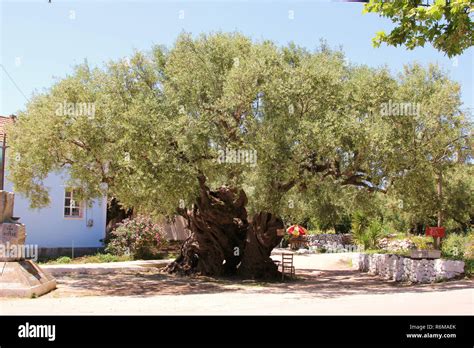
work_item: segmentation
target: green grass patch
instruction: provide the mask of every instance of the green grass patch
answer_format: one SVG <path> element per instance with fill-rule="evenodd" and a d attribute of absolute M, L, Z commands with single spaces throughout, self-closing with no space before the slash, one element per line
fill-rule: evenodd
<path fill-rule="evenodd" d="M 408 257 L 410 252 L 408 251 L 403 251 L 399 250 L 397 251 L 381 249 L 369 249 L 364 251 L 361 253 L 368 254 L 389 254 L 393 255 L 406 256 Z"/>
<path fill-rule="evenodd" d="M 49 265 L 60 264 L 75 264 L 98 263 L 104 263 L 117 262 L 130 261 L 133 259 L 127 255 L 120 256 L 109 254 L 98 253 L 95 255 L 90 255 L 79 257 L 72 259 L 66 256 L 58 257 L 60 258 L 50 260 L 44 263 Z"/>

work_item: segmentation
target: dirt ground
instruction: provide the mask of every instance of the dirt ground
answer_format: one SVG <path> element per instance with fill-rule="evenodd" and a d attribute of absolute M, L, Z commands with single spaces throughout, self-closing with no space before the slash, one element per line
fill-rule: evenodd
<path fill-rule="evenodd" d="M 409 314 L 474 314 L 474 282 L 466 279 L 433 284 L 417 285 L 402 284 L 389 281 L 350 269 L 349 254 L 318 254 L 314 255 L 295 255 L 297 279 L 293 281 L 267 283 L 247 281 L 218 280 L 204 277 L 187 278 L 160 273 L 157 268 L 141 272 L 136 270 L 107 274 L 68 274 L 56 276 L 58 289 L 37 299 L 0 299 L 0 314 L 204 314 Z"/>

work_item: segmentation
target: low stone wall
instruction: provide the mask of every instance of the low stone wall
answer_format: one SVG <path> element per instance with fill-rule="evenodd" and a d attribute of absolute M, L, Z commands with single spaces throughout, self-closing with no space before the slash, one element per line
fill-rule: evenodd
<path fill-rule="evenodd" d="M 319 234 L 317 235 L 310 235 L 306 236 L 307 239 L 310 246 L 321 248 L 332 248 L 338 245 L 342 246 L 346 245 L 351 244 L 352 239 L 350 234 Z"/>
<path fill-rule="evenodd" d="M 458 277 L 464 274 L 464 262 L 460 261 L 440 259 L 431 260 L 427 259 L 413 259 L 403 256 L 387 254 L 361 254 L 353 255 L 352 262 L 353 268 L 370 274 L 379 275 L 386 279 L 397 281 L 407 281 L 415 283 L 431 283 L 437 281 L 450 279 Z"/>

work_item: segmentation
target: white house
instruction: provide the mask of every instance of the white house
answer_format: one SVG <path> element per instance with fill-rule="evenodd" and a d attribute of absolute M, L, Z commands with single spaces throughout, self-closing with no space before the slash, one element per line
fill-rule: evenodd
<path fill-rule="evenodd" d="M 49 190 L 51 204 L 47 207 L 40 209 L 30 209 L 28 200 L 20 194 L 15 193 L 14 212 L 14 216 L 20 217 L 20 222 L 26 225 L 26 243 L 38 245 L 40 249 L 48 248 L 54 250 L 60 248 L 64 250 L 76 250 L 80 255 L 80 251 L 104 246 L 101 240 L 105 238 L 107 205 L 106 198 L 98 199 L 88 203 L 75 200 L 75 192 L 73 188 L 66 186 L 67 170 L 59 173 L 50 173 L 44 183 Z M 5 167 L 4 163 L 5 153 L 8 149 L 8 137 L 5 138 L 5 125 L 13 123 L 14 119 L 10 117 L 0 116 L 0 141 L 3 150 L 0 152 L 2 168 Z M 8 181 L 7 176 L 2 169 L 0 175 L 0 179 L 3 183 L 3 189 L 11 192 L 15 192 L 12 183 Z M 6 146 L 3 144 L 6 138 Z"/>

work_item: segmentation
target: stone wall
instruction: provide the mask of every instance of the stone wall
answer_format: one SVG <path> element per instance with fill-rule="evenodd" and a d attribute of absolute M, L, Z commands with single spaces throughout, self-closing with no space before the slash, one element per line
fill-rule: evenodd
<path fill-rule="evenodd" d="M 401 239 L 397 239 L 383 238 L 379 240 L 377 244 L 378 248 L 393 252 L 400 251 L 405 251 L 413 249 L 416 249 L 416 246 L 414 242 L 407 238 Z"/>
<path fill-rule="evenodd" d="M 321 248 L 332 248 L 338 245 L 342 246 L 350 244 L 352 239 L 350 234 L 318 234 L 316 235 L 310 235 L 306 236 L 309 246 Z"/>
<path fill-rule="evenodd" d="M 427 259 L 413 259 L 403 256 L 387 254 L 361 254 L 353 255 L 352 262 L 353 268 L 371 274 L 380 276 L 386 279 L 397 281 L 407 281 L 415 283 L 429 283 L 441 280 L 445 280 L 455 278 L 464 274 L 464 262 L 460 261 L 440 259 L 431 260 Z"/>

